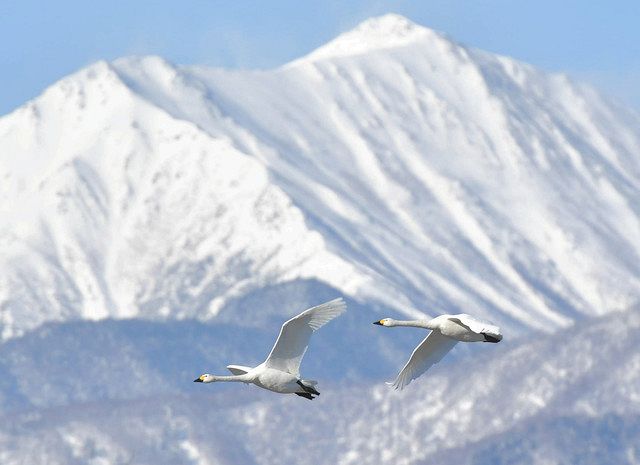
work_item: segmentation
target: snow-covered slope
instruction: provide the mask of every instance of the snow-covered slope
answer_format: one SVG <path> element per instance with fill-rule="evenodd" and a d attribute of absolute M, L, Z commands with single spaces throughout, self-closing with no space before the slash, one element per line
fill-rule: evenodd
<path fill-rule="evenodd" d="M 603 100 L 594 91 L 516 61 L 468 48 L 396 15 L 388 15 L 370 20 L 307 56 L 273 71 L 237 71 L 175 66 L 157 57 L 131 58 L 93 65 L 55 84 L 41 96 L 0 120 L 0 321 L 2 338 L 12 337 L 50 320 L 117 318 L 214 318 L 227 301 L 267 285 L 315 278 L 360 301 L 383 304 L 410 315 L 461 309 L 495 320 L 511 331 L 558 328 L 586 315 L 598 315 L 635 304 L 640 286 L 640 116 Z"/>
<path fill-rule="evenodd" d="M 468 48 L 394 14 L 368 20 L 312 53 L 273 71 L 238 71 L 174 65 L 154 56 L 97 63 L 56 83 L 0 122 L 0 463 L 268 464 L 300 461 L 319 464 L 639 463 L 640 451 L 640 361 L 636 347 L 640 329 L 640 116 L 600 97 L 591 89 L 508 58 Z M 350 311 L 316 336 L 302 370 L 320 380 L 322 396 L 313 402 L 239 386 L 198 386 L 190 381 L 201 371 L 222 372 L 227 363 L 255 364 L 265 356 L 282 322 L 300 309 L 340 295 L 347 297 Z M 393 377 L 422 335 L 417 331 L 388 332 L 369 324 L 379 317 L 438 313 L 461 310 L 496 321 L 506 334 L 501 345 L 460 344 L 444 361 L 399 394 L 380 382 Z"/>
<path fill-rule="evenodd" d="M 253 387 L 226 390 L 218 385 L 205 386 L 201 394 L 98 404 L 5 414 L 0 420 L 0 458 L 3 464 L 146 463 L 159 465 L 224 463 L 268 465 L 300 460 L 316 464 L 410 464 L 433 463 L 470 464 L 501 463 L 508 464 L 637 464 L 640 453 L 640 356 L 636 347 L 640 332 L 640 311 L 636 309 L 591 321 L 555 335 L 545 336 L 512 349 L 493 345 L 481 355 L 475 354 L 459 365 L 439 365 L 400 393 L 384 385 L 351 383 L 342 387 L 322 390 L 322 396 L 310 403 L 292 396 L 276 396 Z"/>
<path fill-rule="evenodd" d="M 256 287 L 304 277 L 318 278 L 348 292 L 363 280 L 348 262 L 329 252 L 321 235 L 307 227 L 303 214 L 270 179 L 267 169 L 254 159 L 239 152 L 227 139 L 211 137 L 191 123 L 177 119 L 143 100 L 125 86 L 110 65 L 101 62 L 53 86 L 43 96 L 0 121 L 0 139 L 4 148 L 0 166 L 3 194 L 0 201 L 2 215 L 0 291 L 2 335 L 6 338 L 49 320 L 115 317 L 212 318 L 227 300 Z"/>
<path fill-rule="evenodd" d="M 263 283 L 285 281 L 299 276 L 318 278 L 356 296 L 393 300 L 382 291 L 394 290 L 404 308 L 441 309 L 468 304 L 516 326 L 560 325 L 582 313 L 595 314 L 630 305 L 638 288 L 638 145 L 637 117 L 617 112 L 591 92 L 508 59 L 463 48 L 437 34 L 393 16 L 372 20 L 301 60 L 273 72 L 243 72 L 177 68 L 156 58 L 122 60 L 112 65 L 100 63 L 55 85 L 40 98 L 2 120 L 3 210 L 6 216 L 3 327 L 4 337 L 52 318 L 122 316 L 212 317 L 227 298 Z M 53 287 L 55 297 L 42 294 Z"/>

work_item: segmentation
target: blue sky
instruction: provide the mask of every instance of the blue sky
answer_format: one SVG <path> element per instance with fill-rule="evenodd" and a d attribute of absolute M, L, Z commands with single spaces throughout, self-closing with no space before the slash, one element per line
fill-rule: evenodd
<path fill-rule="evenodd" d="M 460 42 L 490 51 L 508 55 L 552 71 L 564 71 L 577 78 L 591 82 L 607 93 L 640 109 L 640 0 L 598 2 L 541 0 L 536 2 L 512 0 L 363 1 L 359 0 L 299 1 L 185 0 L 180 2 L 163 0 L 142 0 L 90 2 L 83 0 L 0 0 L 0 114 L 4 114 L 37 95 L 56 80 L 98 59 L 110 59 L 133 54 L 158 54 L 176 63 L 249 68 L 267 68 L 276 66 L 305 54 L 369 17 L 390 12 L 399 13 L 418 23 L 444 32 Z"/>

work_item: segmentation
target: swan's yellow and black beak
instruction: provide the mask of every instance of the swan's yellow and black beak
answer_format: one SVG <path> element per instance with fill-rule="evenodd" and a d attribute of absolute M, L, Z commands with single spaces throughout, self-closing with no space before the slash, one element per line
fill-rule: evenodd
<path fill-rule="evenodd" d="M 194 380 L 194 382 L 203 382 L 204 375 L 201 375 L 200 377 Z"/>
<path fill-rule="evenodd" d="M 383 325 L 382 320 L 377 321 L 373 322 L 374 325 Z"/>

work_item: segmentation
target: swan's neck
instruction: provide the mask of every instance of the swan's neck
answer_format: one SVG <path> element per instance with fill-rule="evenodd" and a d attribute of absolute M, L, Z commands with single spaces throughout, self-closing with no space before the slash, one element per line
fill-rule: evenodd
<path fill-rule="evenodd" d="M 210 380 L 204 382 L 217 382 L 221 381 L 230 382 L 252 382 L 253 377 L 247 373 L 239 375 L 212 375 Z"/>
<path fill-rule="evenodd" d="M 432 323 L 432 320 L 409 320 L 401 321 L 395 320 L 388 326 L 398 326 L 415 327 L 427 329 L 432 329 L 430 330 L 436 329 L 436 325 Z"/>

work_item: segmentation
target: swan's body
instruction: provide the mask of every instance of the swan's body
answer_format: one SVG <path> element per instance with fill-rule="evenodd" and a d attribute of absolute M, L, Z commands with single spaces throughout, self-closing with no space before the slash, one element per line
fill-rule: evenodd
<path fill-rule="evenodd" d="M 387 318 L 373 323 L 388 327 L 403 326 L 430 329 L 431 333 L 415 348 L 410 358 L 398 375 L 396 379 L 392 384 L 395 389 L 402 389 L 440 360 L 455 346 L 458 341 L 467 342 L 489 342 L 496 343 L 503 339 L 499 327 L 479 320 L 467 314 L 457 314 L 455 315 L 442 315 L 430 320 L 399 321 Z"/>
<path fill-rule="evenodd" d="M 346 310 L 346 304 L 339 298 L 306 310 L 283 324 L 278 338 L 266 360 L 261 364 L 253 368 L 237 365 L 226 366 L 233 374 L 229 376 L 221 376 L 205 374 L 193 381 L 207 383 L 221 381 L 249 383 L 271 391 L 286 394 L 295 394 L 310 399 L 320 394 L 314 387 L 317 383 L 313 381 L 301 379 L 299 371 L 299 366 L 308 346 L 311 335 L 315 331 Z"/>
<path fill-rule="evenodd" d="M 295 393 L 301 391 L 301 386 L 296 382 L 302 381 L 298 376 L 276 369 L 266 367 L 263 363 L 254 368 L 249 368 L 248 371 L 228 376 L 221 376 L 206 374 L 194 381 L 206 383 L 222 381 L 235 382 L 241 382 L 249 384 L 254 384 L 259 387 L 275 392 L 282 393 Z M 233 373 L 235 370 L 229 369 Z"/>

